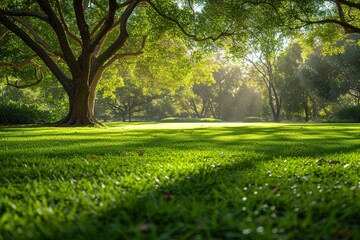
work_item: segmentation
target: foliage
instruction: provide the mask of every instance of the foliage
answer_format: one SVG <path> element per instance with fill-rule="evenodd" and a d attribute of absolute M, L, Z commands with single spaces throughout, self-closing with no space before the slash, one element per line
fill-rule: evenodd
<path fill-rule="evenodd" d="M 251 117 L 246 117 L 242 119 L 242 122 L 263 122 L 264 120 L 262 118 L 258 117 L 249 116 Z"/>
<path fill-rule="evenodd" d="M 152 124 L 137 123 L 133 124 L 113 123 L 106 129 L 72 128 L 0 128 L 0 135 L 0 210 L 0 237 L 6 239 L 220 239 L 359 239 L 360 235 L 358 226 L 360 213 L 359 142 L 359 126 L 348 124 L 263 124 L 199 123 L 177 124 L 170 123 Z"/>
<path fill-rule="evenodd" d="M 161 119 L 161 122 L 221 122 L 223 121 L 219 119 L 209 118 L 184 118 L 174 117 L 171 117 L 167 118 Z"/>
<path fill-rule="evenodd" d="M 309 55 L 308 59 L 305 62 L 300 69 L 300 75 L 305 84 L 316 91 L 317 95 L 327 100 L 333 101 L 337 101 L 341 95 L 349 94 L 355 97 L 357 102 L 360 97 L 360 79 L 359 72 L 360 72 L 358 55 L 360 51 L 360 48 L 358 44 L 359 38 L 358 34 L 348 36 L 344 41 L 340 41 L 336 44 L 344 47 L 344 53 L 332 55 L 322 55 L 319 48 L 315 49 L 314 53 Z"/>
<path fill-rule="evenodd" d="M 360 105 L 355 105 L 357 106 L 352 106 L 344 107 L 335 112 L 335 116 L 336 120 L 340 121 L 351 122 L 355 122 L 359 123 L 360 121 Z"/>
<path fill-rule="evenodd" d="M 39 123 L 50 122 L 54 120 L 51 112 L 43 110 L 38 109 L 35 105 L 28 105 L 12 103 L 0 103 L 0 124 L 26 124 Z"/>

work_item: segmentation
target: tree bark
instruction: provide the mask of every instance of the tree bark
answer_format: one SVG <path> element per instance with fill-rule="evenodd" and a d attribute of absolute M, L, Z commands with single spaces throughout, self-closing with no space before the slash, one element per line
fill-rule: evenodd
<path fill-rule="evenodd" d="M 75 81 L 71 89 L 67 91 L 68 96 L 69 100 L 69 111 L 66 117 L 56 123 L 62 126 L 89 126 L 102 125 L 96 118 L 94 115 L 95 91 L 96 87 L 89 87 L 87 83 L 84 79 L 80 79 Z"/>

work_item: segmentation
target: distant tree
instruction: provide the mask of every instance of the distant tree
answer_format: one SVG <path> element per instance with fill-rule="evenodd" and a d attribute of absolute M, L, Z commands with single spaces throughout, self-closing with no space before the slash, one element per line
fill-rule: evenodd
<path fill-rule="evenodd" d="M 159 95 L 149 94 L 144 94 L 142 87 L 138 87 L 129 81 L 124 81 L 124 86 L 116 89 L 116 93 L 117 98 L 110 100 L 108 100 L 108 104 L 112 112 L 116 116 L 121 116 L 123 123 L 127 120 L 130 122 L 132 121 L 132 117 L 134 113 L 146 111 L 148 105 L 151 101 L 160 97 Z"/>
<path fill-rule="evenodd" d="M 354 97 L 355 100 L 358 104 L 360 97 L 360 60 L 358 57 L 360 53 L 360 47 L 358 46 L 359 36 L 357 35 L 353 35 L 337 44 L 344 46 L 344 51 L 345 52 L 333 55 L 323 55 L 319 48 L 316 49 L 313 54 L 310 55 L 304 64 L 300 67 L 300 72 L 302 79 L 306 84 L 314 89 L 319 96 L 329 101 L 337 101 L 339 97 L 345 94 L 348 94 Z"/>
<path fill-rule="evenodd" d="M 305 121 L 309 121 L 310 115 L 310 101 L 311 97 L 309 92 L 306 87 L 300 79 L 298 72 L 298 70 L 303 61 L 302 56 L 302 50 L 300 46 L 297 42 L 293 42 L 295 43 L 290 44 L 287 49 L 279 55 L 276 67 L 278 73 L 278 77 L 281 78 L 282 85 L 283 101 L 283 109 L 285 113 L 288 118 L 292 118 L 294 115 L 301 116 L 305 113 Z"/>

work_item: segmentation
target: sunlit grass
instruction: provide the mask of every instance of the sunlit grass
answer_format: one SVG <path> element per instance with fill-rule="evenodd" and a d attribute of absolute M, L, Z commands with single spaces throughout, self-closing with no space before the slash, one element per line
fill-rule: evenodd
<path fill-rule="evenodd" d="M 360 126 L 355 124 L 298 124 L 182 123 L 138 123 L 134 124 L 110 123 L 107 128 L 0 128 L 0 239 L 251 239 L 359 239 L 360 235 L 358 224 L 360 220 Z"/>

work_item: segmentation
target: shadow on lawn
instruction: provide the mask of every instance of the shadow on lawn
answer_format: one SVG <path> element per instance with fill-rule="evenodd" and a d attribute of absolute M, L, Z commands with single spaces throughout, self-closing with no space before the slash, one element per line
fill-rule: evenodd
<path fill-rule="evenodd" d="M 251 160 L 245 160 L 229 165 L 219 166 L 212 170 L 186 176 L 181 181 L 171 182 L 171 179 L 145 192 L 118 200 L 113 206 L 98 212 L 90 212 L 67 224 L 60 224 L 53 229 L 62 229 L 55 238 L 60 239 L 70 238 L 89 239 L 273 239 L 271 229 L 280 229 L 286 225 L 287 230 L 274 236 L 283 239 L 323 238 L 323 235 L 315 235 L 325 230 L 327 236 L 341 231 L 343 223 L 349 230 L 348 236 L 355 236 L 351 231 L 358 228 L 360 208 L 350 214 L 338 217 L 342 219 L 332 224 L 325 223 L 328 218 L 333 218 L 332 213 L 319 210 L 311 220 L 305 219 L 306 211 L 296 213 L 291 217 L 282 221 L 281 216 L 286 217 L 288 209 L 293 206 L 288 206 L 288 199 L 275 200 L 269 196 L 261 195 L 248 199 L 252 202 L 246 204 L 247 210 L 243 211 L 244 205 L 241 193 L 244 187 L 252 188 L 260 177 L 260 183 L 264 184 L 264 176 L 257 176 L 253 174 L 263 157 L 259 157 Z M 258 216 L 255 212 L 260 210 L 264 204 L 275 205 L 280 218 L 275 219 L 265 215 Z M 270 194 L 276 195 L 276 186 L 282 186 L 284 179 L 278 179 L 270 183 L 273 189 Z M 268 225 L 266 237 L 256 232 L 256 228 L 263 225 Z M 252 236 L 243 235 L 243 229 L 248 229 L 252 226 Z M 309 224 L 318 227 L 318 232 L 308 228 Z M 297 221 L 307 221 L 307 225 L 299 225 Z M 332 236 L 334 240 L 337 236 Z"/>
<path fill-rule="evenodd" d="M 51 134 L 52 140 L 48 138 L 30 141 L 37 134 L 25 133 L 27 139 L 22 140 L 21 134 L 15 143 L 20 145 L 19 153 L 15 151 L 13 157 L 21 157 L 25 151 L 25 156 L 38 156 L 39 152 L 30 151 L 36 146 L 44 146 L 41 153 L 45 157 L 56 157 L 65 158 L 76 155 L 86 158 L 90 155 L 104 155 L 109 154 L 122 156 L 126 151 L 131 151 L 138 158 L 137 151 L 151 149 L 160 152 L 169 150 L 194 151 L 210 150 L 219 151 L 223 149 L 236 155 L 236 152 L 247 151 L 258 153 L 253 159 L 238 160 L 235 164 L 221 166 L 188 176 L 177 182 L 167 181 L 162 182 L 159 186 L 137 195 L 126 196 L 122 199 L 117 199 L 114 205 L 100 211 L 88 210 L 86 214 L 79 212 L 67 223 L 59 223 L 54 215 L 53 222 L 43 222 L 52 233 L 48 235 L 44 233 L 44 238 L 65 239 L 206 239 L 214 238 L 221 239 L 229 238 L 241 239 L 241 228 L 239 224 L 247 215 L 241 208 L 240 204 L 242 200 L 236 197 L 228 199 L 234 193 L 228 192 L 226 185 L 231 184 L 242 186 L 242 181 L 249 183 L 257 179 L 247 179 L 247 174 L 255 170 L 258 166 L 259 161 L 266 161 L 278 157 L 319 157 L 336 153 L 356 152 L 359 148 L 358 132 L 353 129 L 329 129 L 326 134 L 319 130 L 315 131 L 299 126 L 294 126 L 293 130 L 298 132 L 292 132 L 287 128 L 265 129 L 257 127 L 243 127 L 219 128 L 215 131 L 200 128 L 196 129 L 176 130 L 136 130 L 117 132 L 102 132 L 100 138 L 99 133 L 81 132 L 67 134 L 79 136 L 79 139 L 61 139 L 62 135 Z M 255 206 L 263 204 L 264 199 L 259 198 L 251 205 Z M 299 228 L 298 237 L 302 236 Z M 128 143 L 129 136 L 133 140 Z M 46 145 L 50 140 L 52 145 Z M 96 145 L 89 145 L 95 141 Z M 34 181 L 38 176 L 33 176 Z M 230 233 L 234 235 L 225 235 Z"/>
<path fill-rule="evenodd" d="M 313 130 L 311 126 L 295 125 L 283 127 L 280 125 L 273 128 L 248 126 L 244 127 L 220 127 L 215 129 L 207 128 L 165 130 L 161 129 L 122 130 L 116 131 L 80 131 L 75 129 L 67 132 L 61 133 L 51 130 L 41 130 L 33 131 L 29 129 L 23 131 L 9 132 L 0 135 L 1 142 L 0 146 L 9 151 L 0 151 L 0 159 L 13 158 L 20 158 L 24 156 L 33 157 L 38 156 L 54 158 L 85 157 L 89 155 L 122 155 L 131 151 L 136 151 L 140 149 L 159 149 L 159 151 L 166 151 L 166 149 L 183 150 L 192 150 L 221 149 L 232 151 L 252 151 L 264 155 L 270 159 L 278 157 L 317 157 L 327 154 L 342 153 L 356 151 L 360 145 L 358 128 L 354 127 L 344 129 L 327 127 L 322 129 L 317 127 Z M 12 140 L 8 140 L 11 136 Z"/>
<path fill-rule="evenodd" d="M 254 162 L 244 161 L 240 164 L 235 164 L 231 166 L 220 167 L 214 171 L 203 174 L 197 174 L 189 176 L 178 182 L 166 183 L 145 193 L 117 202 L 115 206 L 104 211 L 95 213 L 65 226 L 66 231 L 55 238 L 61 239 L 76 236 L 85 239 L 215 239 L 226 239 L 226 233 L 231 232 L 241 233 L 239 226 L 236 222 L 233 218 L 234 223 L 229 225 L 225 222 L 229 220 L 226 215 L 231 212 L 235 218 L 240 218 L 244 216 L 240 208 L 236 209 L 240 199 L 222 199 L 225 201 L 218 197 L 214 200 L 213 196 L 222 192 L 222 184 L 237 180 L 229 177 L 238 172 L 251 171 L 255 166 Z"/>

